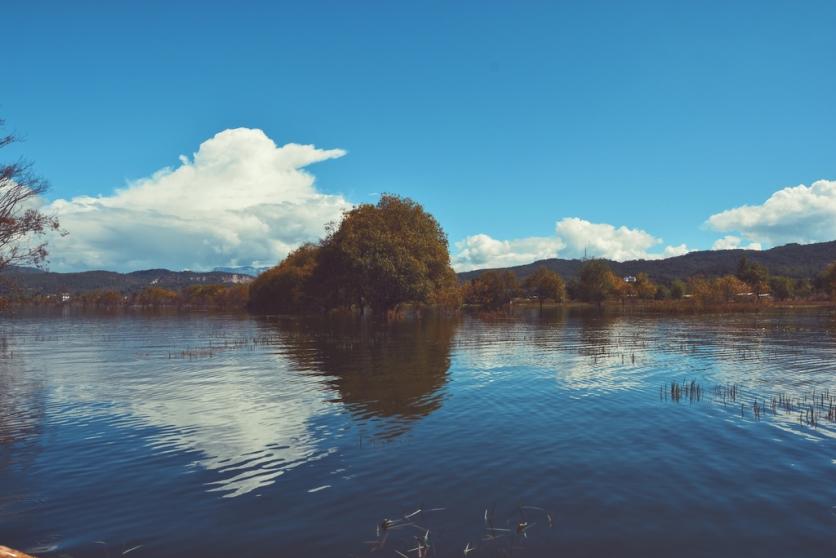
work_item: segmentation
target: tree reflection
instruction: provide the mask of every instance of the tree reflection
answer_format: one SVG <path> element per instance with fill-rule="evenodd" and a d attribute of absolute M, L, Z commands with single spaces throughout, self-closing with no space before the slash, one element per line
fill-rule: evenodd
<path fill-rule="evenodd" d="M 387 419 L 383 436 L 390 437 L 406 431 L 413 422 L 437 410 L 442 404 L 450 361 L 451 346 L 457 327 L 456 320 L 439 317 L 387 324 L 376 324 L 370 321 L 342 320 L 282 320 L 269 322 L 271 328 L 277 328 L 283 341 L 285 354 L 297 368 L 323 374 L 329 386 L 337 392 L 340 400 L 357 419 Z"/>
<path fill-rule="evenodd" d="M 596 361 L 613 353 L 613 349 L 618 343 L 617 335 L 625 333 L 622 328 L 616 328 L 617 322 L 622 321 L 615 317 L 603 314 L 589 313 L 583 313 L 578 316 L 580 323 L 580 354 L 590 357 Z"/>

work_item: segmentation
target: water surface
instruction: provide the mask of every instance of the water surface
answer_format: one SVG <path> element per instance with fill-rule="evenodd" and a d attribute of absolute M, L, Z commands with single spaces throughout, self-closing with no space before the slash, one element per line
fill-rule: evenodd
<path fill-rule="evenodd" d="M 368 322 L 261 319 L 237 315 L 53 314 L 6 316 L 0 322 L 0 542 L 47 557 L 162 556 L 318 556 L 417 555 L 415 538 L 430 530 L 431 556 L 462 556 L 466 545 L 477 548 L 470 556 L 832 556 L 836 545 L 836 428 L 820 403 L 815 427 L 801 415 L 813 402 L 836 393 L 836 316 L 820 312 L 670 318 L 533 315 L 504 320 L 430 319 L 381 327 Z M 670 383 L 699 385 L 701 398 L 670 398 Z M 769 401 L 779 393 L 795 398 L 799 407 L 771 412 Z M 384 517 L 395 521 L 420 509 L 405 527 L 375 533 Z M 722 400 L 718 386 L 736 386 L 736 400 Z M 754 401 L 763 401 L 768 410 L 756 417 Z M 524 536 L 515 532 L 522 521 L 529 524 Z"/>

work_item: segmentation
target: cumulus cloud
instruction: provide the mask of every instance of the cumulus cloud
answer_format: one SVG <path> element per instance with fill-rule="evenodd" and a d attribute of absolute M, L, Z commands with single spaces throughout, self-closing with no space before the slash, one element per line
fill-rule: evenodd
<path fill-rule="evenodd" d="M 164 168 L 145 178 L 135 181 L 107 196 L 81 196 L 53 201 L 43 209 L 57 215 L 69 235 L 51 240 L 51 268 L 60 270 L 101 268 L 119 270 L 131 270 L 155 267 L 207 269 L 217 266 L 254 265 L 273 265 L 301 243 L 322 237 L 325 223 L 336 219 L 352 205 L 341 196 L 323 194 L 316 189 L 313 176 L 303 169 L 308 165 L 346 155 L 341 149 L 320 149 L 310 145 L 289 144 L 278 147 L 262 130 L 240 128 L 222 131 L 200 145 L 192 159 L 181 155 L 177 168 Z"/>
<path fill-rule="evenodd" d="M 645 258 L 649 257 L 648 250 L 663 241 L 640 229 L 631 229 L 625 226 L 615 227 L 609 224 L 601 223 L 594 223 L 578 218 L 564 218 L 556 223 L 555 229 L 558 237 L 564 239 L 572 255 L 576 256 L 584 253 L 596 257 L 604 257 L 618 261 Z"/>
<path fill-rule="evenodd" d="M 754 250 L 761 250 L 761 244 L 757 242 L 751 242 L 744 246 L 741 238 L 733 235 L 728 235 L 715 241 L 712 246 L 712 250 L 726 250 L 744 248 Z"/>
<path fill-rule="evenodd" d="M 451 260 L 456 271 L 467 271 L 472 269 L 505 267 L 530 263 L 534 261 L 556 257 L 559 250 L 564 247 L 563 241 L 555 237 L 533 237 L 511 240 L 497 240 L 485 234 L 477 234 L 455 243 L 456 253 Z"/>
<path fill-rule="evenodd" d="M 661 257 L 665 258 L 679 256 L 687 254 L 691 251 L 685 243 L 679 245 L 673 246 L 666 246 L 662 253 Z"/>
<path fill-rule="evenodd" d="M 470 236 L 455 244 L 456 252 L 453 258 L 454 268 L 458 271 L 519 265 L 553 257 L 576 258 L 586 255 L 590 257 L 601 257 L 619 261 L 635 259 L 655 259 L 685 254 L 689 251 L 687 245 L 668 246 L 660 251 L 650 251 L 662 244 L 662 240 L 643 230 L 629 228 L 625 226 L 616 227 L 605 223 L 594 223 L 578 218 L 563 218 L 555 224 L 555 237 L 531 237 L 509 240 L 497 240 L 485 234 Z"/>
<path fill-rule="evenodd" d="M 724 211 L 711 216 L 707 221 L 708 226 L 715 230 L 723 232 L 737 232 L 754 244 L 777 245 L 791 242 L 806 243 L 825 241 L 836 239 L 836 181 L 820 180 L 809 186 L 802 185 L 784 188 L 774 193 L 762 205 L 746 205 Z M 729 243 L 721 239 L 720 244 L 726 247 Z"/>
<path fill-rule="evenodd" d="M 728 235 L 724 237 L 715 241 L 712 246 L 712 250 L 726 250 L 739 248 L 741 242 L 741 238 L 733 235 Z"/>

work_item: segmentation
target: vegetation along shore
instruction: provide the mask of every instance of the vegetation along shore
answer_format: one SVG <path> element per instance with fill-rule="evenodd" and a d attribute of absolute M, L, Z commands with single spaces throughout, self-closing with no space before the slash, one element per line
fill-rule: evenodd
<path fill-rule="evenodd" d="M 463 308 L 495 312 L 517 305 L 586 307 L 670 313 L 708 311 L 749 311 L 769 307 L 797 307 L 829 305 L 836 299 L 836 242 L 808 246 L 785 246 L 751 256 L 752 251 L 734 250 L 736 254 L 712 255 L 707 271 L 693 270 L 690 261 L 707 258 L 693 255 L 656 261 L 614 262 L 598 259 L 576 260 L 550 260 L 510 269 L 494 269 L 456 274 L 451 267 L 446 235 L 436 220 L 415 201 L 394 195 L 383 195 L 377 204 L 362 204 L 345 213 L 340 222 L 330 224 L 321 242 L 301 245 L 277 265 L 254 277 L 227 271 L 202 273 L 153 270 L 123 274 L 108 272 L 57 274 L 29 268 L 7 268 L 0 276 L 3 307 L 68 305 L 95 308 L 157 308 L 246 310 L 266 314 L 316 314 L 346 312 L 394 317 L 408 309 L 434 307 L 454 312 Z M 767 267 L 761 261 L 772 262 L 778 273 Z M 650 269 L 630 274 L 617 273 L 637 269 Z M 566 269 L 565 276 L 554 269 Z"/>

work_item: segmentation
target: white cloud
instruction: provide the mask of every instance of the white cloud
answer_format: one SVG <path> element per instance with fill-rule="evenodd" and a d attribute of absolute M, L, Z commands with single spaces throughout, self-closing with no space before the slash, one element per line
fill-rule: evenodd
<path fill-rule="evenodd" d="M 679 256 L 687 254 L 691 251 L 685 243 L 675 246 L 666 246 L 662 253 L 662 257 L 665 258 Z"/>
<path fill-rule="evenodd" d="M 663 241 L 640 229 L 631 229 L 625 226 L 615 227 L 609 224 L 601 223 L 594 223 L 578 218 L 564 218 L 556 223 L 555 229 L 558 237 L 563 239 L 569 249 L 570 255 L 575 257 L 585 253 L 591 257 L 603 257 L 618 261 L 655 257 L 647 251 Z"/>
<path fill-rule="evenodd" d="M 747 239 L 758 245 L 778 245 L 791 242 L 806 243 L 836 240 L 836 181 L 820 180 L 809 186 L 802 185 L 784 188 L 774 193 L 762 205 L 746 205 L 724 211 L 708 217 L 707 223 L 712 229 L 723 232 L 737 232 Z"/>
<path fill-rule="evenodd" d="M 147 424 L 150 445 L 191 455 L 188 467 L 198 466 L 213 473 L 214 479 L 204 485 L 207 492 L 216 492 L 226 497 L 237 497 L 273 484 L 283 475 L 302 465 L 328 456 L 333 450 L 323 447 L 313 425 L 320 417 L 335 411 L 330 401 L 338 395 L 324 387 L 314 374 L 298 374 L 288 356 L 269 351 L 251 353 L 249 366 L 231 365 L 240 362 L 241 355 L 233 351 L 220 351 L 211 358 L 182 361 L 176 365 L 171 361 L 166 365 L 154 360 L 158 382 L 114 381 L 131 372 L 115 363 L 112 347 L 99 344 L 92 348 L 84 367 L 75 367 L 55 351 L 46 351 L 40 363 L 49 369 L 59 371 L 53 378 L 56 390 L 53 395 L 70 420 L 89 420 L 88 412 L 112 413 L 116 408 L 121 421 L 136 428 Z M 199 336 L 203 330 L 180 329 L 175 336 L 170 326 L 162 325 L 148 336 L 163 356 L 167 350 L 177 354 L 193 341 L 202 347 Z M 223 335 L 250 337 L 266 332 L 243 323 L 228 326 Z M 90 405 L 100 401 L 110 401 L 108 406 Z M 145 353 L 146 360 L 160 358 Z M 266 330 L 269 335 L 276 335 L 276 330 Z M 292 342 L 283 338 L 282 346 Z M 259 467 L 247 467 L 256 461 Z"/>
<path fill-rule="evenodd" d="M 57 215 L 69 235 L 51 240 L 51 268 L 59 270 L 101 268 L 120 270 L 131 270 L 155 267 L 203 269 L 226 265 L 273 265 L 301 243 L 322 237 L 325 223 L 336 219 L 352 205 L 341 196 L 321 194 L 315 187 L 313 176 L 302 169 L 308 165 L 343 156 L 346 152 L 339 149 L 323 150 L 310 145 L 289 144 L 279 147 L 261 130 L 241 128 L 222 131 L 200 145 L 192 160 L 181 155 L 179 167 L 161 169 L 148 177 L 135 181 L 107 196 L 84 196 L 55 200 L 43 209 Z"/>
<path fill-rule="evenodd" d="M 497 240 L 485 234 L 477 234 L 455 243 L 456 253 L 452 259 L 454 268 L 458 271 L 466 271 L 474 269 L 505 267 L 530 263 L 534 261 L 556 257 L 559 251 L 564 245 L 561 239 L 554 237 L 532 237 L 513 240 Z"/>
<path fill-rule="evenodd" d="M 712 250 L 724 250 L 735 249 L 739 248 L 741 242 L 741 238 L 733 235 L 728 235 L 724 237 L 715 241 L 712 246 Z"/>
<path fill-rule="evenodd" d="M 531 263 L 538 260 L 557 257 L 576 258 L 586 255 L 590 257 L 602 257 L 619 261 L 635 259 L 655 259 L 685 254 L 689 251 L 685 244 L 665 247 L 661 252 L 650 250 L 661 244 L 662 240 L 641 229 L 632 229 L 625 226 L 617 227 L 603 223 L 594 223 L 578 218 L 563 218 L 555 224 L 556 235 L 552 237 L 531 237 L 509 240 L 497 240 L 485 234 L 472 235 L 454 244 L 457 252 L 452 259 L 454 268 L 458 271 L 502 267 Z"/>
<path fill-rule="evenodd" d="M 761 244 L 757 242 L 751 242 L 744 246 L 742 244 L 742 238 L 732 235 L 728 235 L 715 241 L 712 246 L 712 250 L 727 250 L 743 248 L 754 250 L 761 250 L 762 248 Z"/>

